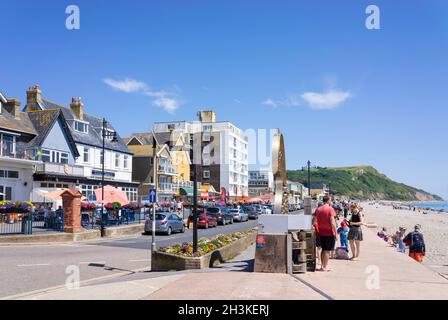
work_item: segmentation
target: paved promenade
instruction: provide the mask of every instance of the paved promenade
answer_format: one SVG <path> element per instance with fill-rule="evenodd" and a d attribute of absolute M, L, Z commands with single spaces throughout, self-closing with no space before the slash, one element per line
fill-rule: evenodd
<path fill-rule="evenodd" d="M 146 273 L 126 275 L 108 280 L 103 280 L 82 285 L 80 289 L 69 290 L 64 287 L 15 297 L 19 299 L 186 299 L 196 300 L 203 299 L 265 299 L 370 299 L 448 299 L 448 280 L 423 265 L 412 260 L 406 255 L 398 253 L 381 240 L 370 230 L 364 228 L 365 240 L 362 244 L 361 261 L 330 260 L 332 271 L 309 273 L 295 277 L 285 274 L 274 274 L 246 272 L 251 266 L 255 248 L 250 248 L 230 262 L 219 268 L 204 271 L 161 273 Z"/>

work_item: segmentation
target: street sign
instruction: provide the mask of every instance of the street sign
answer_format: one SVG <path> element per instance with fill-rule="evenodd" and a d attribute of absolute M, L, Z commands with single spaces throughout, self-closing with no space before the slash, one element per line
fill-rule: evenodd
<path fill-rule="evenodd" d="M 149 192 L 149 202 L 152 203 L 156 203 L 156 190 L 154 189 L 150 189 Z"/>

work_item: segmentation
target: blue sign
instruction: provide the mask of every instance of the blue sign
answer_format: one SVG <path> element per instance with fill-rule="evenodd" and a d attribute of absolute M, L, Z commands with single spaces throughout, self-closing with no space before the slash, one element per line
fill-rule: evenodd
<path fill-rule="evenodd" d="M 149 192 L 149 202 L 152 203 L 156 203 L 156 190 L 154 189 L 150 189 Z"/>

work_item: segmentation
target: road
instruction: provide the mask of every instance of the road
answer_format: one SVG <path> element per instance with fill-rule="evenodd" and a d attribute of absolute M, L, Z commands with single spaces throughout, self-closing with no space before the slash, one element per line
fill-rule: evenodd
<path fill-rule="evenodd" d="M 57 244 L 31 244 L 4 246 L 0 246 L 0 272 L 2 276 L 0 280 L 0 298 L 55 286 L 64 285 L 68 275 L 66 271 L 68 266 L 78 266 L 80 273 L 80 281 L 120 274 L 125 271 L 140 270 L 150 271 L 150 257 L 151 235 L 136 235 L 125 238 L 101 240 L 84 242 Z M 246 230 L 257 225 L 257 221 L 251 220 L 247 222 L 207 229 L 201 229 L 197 232 L 199 237 L 210 237 L 218 234 L 227 233 L 225 234 Z M 192 241 L 192 230 L 188 230 L 183 234 L 174 234 L 170 236 L 158 235 L 156 239 L 157 247 L 166 246 L 176 243 Z M 91 265 L 94 263 L 101 265 L 105 263 L 106 267 Z"/>

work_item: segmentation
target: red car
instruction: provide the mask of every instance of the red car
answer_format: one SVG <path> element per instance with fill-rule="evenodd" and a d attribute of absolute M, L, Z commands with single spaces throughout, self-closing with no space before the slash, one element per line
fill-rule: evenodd
<path fill-rule="evenodd" d="M 210 227 L 216 227 L 217 225 L 217 219 L 215 215 L 210 213 L 205 212 L 205 210 L 201 208 L 197 210 L 198 218 L 197 227 L 200 228 L 204 228 L 206 229 Z M 189 226 L 193 219 L 193 215 L 190 215 L 188 219 L 187 225 L 188 224 Z"/>

